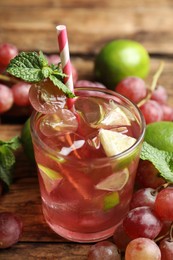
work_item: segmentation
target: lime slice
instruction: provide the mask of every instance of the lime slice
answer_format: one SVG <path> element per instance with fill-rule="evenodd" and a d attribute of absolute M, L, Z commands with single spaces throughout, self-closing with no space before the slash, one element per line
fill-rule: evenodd
<path fill-rule="evenodd" d="M 106 211 L 114 207 L 119 204 L 119 196 L 118 192 L 113 192 L 110 194 L 106 195 L 104 199 L 104 203 L 103 207 L 104 211 Z"/>
<path fill-rule="evenodd" d="M 55 189 L 59 183 L 61 181 L 62 177 L 59 173 L 51 169 L 40 164 L 38 164 L 38 168 L 41 176 L 43 180 L 45 188 L 48 193 L 52 193 L 50 192 Z"/>
<path fill-rule="evenodd" d="M 105 117 L 102 121 L 101 124 L 106 125 L 130 125 L 130 121 L 124 112 L 118 107 L 114 108 L 116 109 L 110 111 Z"/>
<path fill-rule="evenodd" d="M 114 173 L 103 180 L 96 185 L 96 189 L 102 190 L 113 191 L 118 191 L 122 189 L 126 184 L 128 182 L 129 176 L 129 172 L 127 168 L 126 168 L 121 171 Z"/>
<path fill-rule="evenodd" d="M 100 129 L 99 134 L 100 141 L 107 156 L 113 156 L 121 153 L 122 152 L 123 152 L 132 146 L 136 141 L 136 139 L 134 138 L 121 133 L 109 130 L 104 129 Z"/>
<path fill-rule="evenodd" d="M 56 180 L 62 178 L 62 177 L 58 172 L 44 166 L 40 164 L 38 164 L 38 166 L 39 170 L 45 174 L 52 180 Z"/>

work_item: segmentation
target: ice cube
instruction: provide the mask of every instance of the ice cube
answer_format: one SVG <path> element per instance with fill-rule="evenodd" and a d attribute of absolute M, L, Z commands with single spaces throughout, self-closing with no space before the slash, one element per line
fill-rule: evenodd
<path fill-rule="evenodd" d="M 64 93 L 50 81 L 44 81 L 40 83 L 36 83 L 31 86 L 29 93 L 29 99 L 31 103 L 31 104 L 35 110 L 45 114 L 54 113 L 59 110 L 65 107 L 66 103 L 66 99 L 67 99 Z"/>
<path fill-rule="evenodd" d="M 99 105 L 99 100 L 95 99 L 91 97 L 80 97 L 76 100 L 75 105 L 76 110 L 81 114 L 81 115 L 88 124 L 96 124 L 102 119 L 103 115 L 103 109 L 101 105 L 100 103 Z"/>
<path fill-rule="evenodd" d="M 43 118 L 41 123 L 40 124 L 40 131 L 46 136 L 53 136 L 65 133 L 75 132 L 78 126 L 78 122 L 75 115 L 69 110 L 65 109 L 59 109 L 57 113 L 49 114 L 45 115 Z"/>

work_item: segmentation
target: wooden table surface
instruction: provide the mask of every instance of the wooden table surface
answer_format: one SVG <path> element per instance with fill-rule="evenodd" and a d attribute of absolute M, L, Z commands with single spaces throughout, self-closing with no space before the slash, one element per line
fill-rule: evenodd
<path fill-rule="evenodd" d="M 159 66 L 160 61 L 164 61 L 165 65 L 164 70 L 159 80 L 159 84 L 161 84 L 167 89 L 169 96 L 168 104 L 172 105 L 173 99 L 173 0 L 113 0 L 109 1 L 105 0 L 25 0 L 18 1 L 14 0 L 0 0 L 0 43 L 7 42 L 15 44 L 19 50 L 41 50 L 48 54 L 57 53 L 56 25 L 61 24 L 67 25 L 71 57 L 72 62 L 76 68 L 79 74 L 79 79 L 93 79 L 93 63 L 95 56 L 103 45 L 111 40 L 123 38 L 136 40 L 143 44 L 149 52 L 151 56 L 151 71 L 147 81 L 150 85 L 153 74 Z M 31 164 L 20 149 L 16 155 L 17 162 L 14 172 L 14 182 L 11 186 L 9 192 L 0 197 L 0 212 L 5 211 L 11 211 L 16 213 L 21 216 L 24 224 L 23 234 L 19 242 L 11 248 L 0 251 L 0 260 L 44 259 L 83 260 L 87 259 L 87 255 L 90 245 L 74 243 L 68 241 L 55 234 L 46 224 L 42 216 L 41 205 L 38 183 L 35 166 Z M 6 140 L 20 133 L 24 120 L 20 118 L 20 114 L 9 117 L 8 113 L 0 117 L 2 120 L 0 127 L 0 139 Z"/>

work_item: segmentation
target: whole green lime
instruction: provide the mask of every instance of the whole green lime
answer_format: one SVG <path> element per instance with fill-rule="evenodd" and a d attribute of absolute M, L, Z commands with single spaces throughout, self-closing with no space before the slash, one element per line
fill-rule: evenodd
<path fill-rule="evenodd" d="M 148 75 L 150 67 L 150 58 L 148 53 L 146 49 L 138 42 L 130 40 L 114 40 L 105 45 L 96 56 L 95 63 L 94 72 L 96 79 L 104 84 L 109 88 L 114 90 L 117 83 L 123 79 L 129 76 L 134 76 L 144 78 Z"/>
<path fill-rule="evenodd" d="M 168 151 L 169 152 L 173 152 L 173 122 L 163 121 L 159 121 L 161 122 L 155 122 L 147 125 L 146 129 L 145 136 L 144 140 L 150 144 L 151 145 L 159 149 L 160 150 Z"/>
<path fill-rule="evenodd" d="M 25 123 L 22 129 L 21 134 L 21 139 L 24 150 L 25 153 L 30 160 L 31 162 L 35 162 L 34 152 L 33 147 L 31 135 L 30 126 L 30 117 Z"/>

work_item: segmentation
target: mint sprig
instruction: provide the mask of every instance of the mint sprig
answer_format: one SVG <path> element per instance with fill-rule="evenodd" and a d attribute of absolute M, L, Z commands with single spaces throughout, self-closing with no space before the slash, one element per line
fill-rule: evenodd
<path fill-rule="evenodd" d="M 8 141 L 4 141 L 0 140 L 0 180 L 1 180 L 9 187 L 12 182 L 12 172 L 16 161 L 15 158 L 14 151 L 18 149 L 20 147 L 21 143 L 20 139 L 19 137 L 15 137 Z"/>
<path fill-rule="evenodd" d="M 49 66 L 48 61 L 43 53 L 40 51 L 39 53 L 35 52 L 22 52 L 13 59 L 10 62 L 10 63 L 7 68 L 7 72 L 12 75 L 25 81 L 33 83 L 39 82 L 45 79 L 49 78 L 53 83 L 56 86 L 60 89 L 65 93 L 67 97 L 71 98 L 75 96 L 70 90 L 63 82 L 64 77 L 68 76 L 62 72 L 60 64 L 56 65 L 51 64 Z"/>
<path fill-rule="evenodd" d="M 169 182 L 173 182 L 173 152 L 163 151 L 165 150 L 160 150 L 150 144 L 145 141 L 144 140 L 140 157 L 143 160 L 147 160 L 151 162 L 159 172 L 162 177 Z"/>

